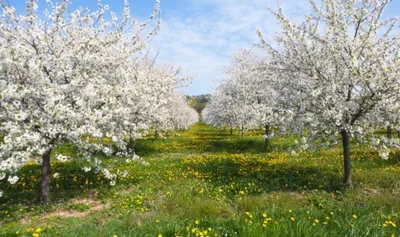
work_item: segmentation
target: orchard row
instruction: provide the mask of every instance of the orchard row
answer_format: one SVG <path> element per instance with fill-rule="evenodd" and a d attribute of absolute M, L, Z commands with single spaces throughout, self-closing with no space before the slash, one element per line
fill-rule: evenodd
<path fill-rule="evenodd" d="M 334 0 L 320 1 L 310 0 L 312 13 L 305 16 L 305 20 L 300 23 L 292 22 L 285 16 L 280 8 L 276 11 L 270 10 L 280 24 L 281 32 L 277 33 L 273 41 L 269 40 L 259 30 L 260 50 L 246 50 L 234 55 L 230 65 L 226 70 L 226 80 L 221 81 L 214 94 L 210 103 L 203 112 L 203 120 L 210 125 L 241 128 L 242 132 L 246 129 L 265 127 L 265 150 L 270 149 L 269 144 L 272 128 L 280 133 L 298 133 L 302 139 L 297 142 L 297 149 L 307 149 L 319 146 L 336 146 L 342 137 L 345 175 L 344 181 L 348 186 L 352 186 L 351 175 L 350 142 L 366 143 L 378 149 L 382 158 L 387 159 L 391 148 L 399 148 L 399 139 L 392 139 L 392 129 L 400 130 L 400 50 L 399 17 L 384 19 L 383 14 L 391 0 Z M 383 127 L 388 129 L 388 137 L 375 136 L 374 132 Z"/>

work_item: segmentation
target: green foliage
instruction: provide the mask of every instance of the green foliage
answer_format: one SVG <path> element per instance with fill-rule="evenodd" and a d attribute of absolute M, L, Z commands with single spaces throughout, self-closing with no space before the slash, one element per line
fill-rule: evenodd
<path fill-rule="evenodd" d="M 211 95 L 209 94 L 205 95 L 191 96 L 186 96 L 186 98 L 189 102 L 189 105 L 195 109 L 200 115 L 202 111 L 206 106 L 209 101 L 210 101 L 211 97 Z"/>

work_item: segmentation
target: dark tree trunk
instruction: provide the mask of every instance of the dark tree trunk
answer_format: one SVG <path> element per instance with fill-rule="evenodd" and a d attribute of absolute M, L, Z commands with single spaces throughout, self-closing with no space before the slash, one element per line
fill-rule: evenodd
<path fill-rule="evenodd" d="M 265 138 L 264 151 L 267 152 L 269 151 L 270 139 L 270 126 L 268 123 L 265 127 Z"/>
<path fill-rule="evenodd" d="M 129 153 L 131 157 L 133 157 L 135 153 L 135 139 L 131 136 L 133 135 L 130 135 L 129 146 Z"/>
<path fill-rule="evenodd" d="M 387 128 L 387 137 L 388 139 L 392 139 L 392 127 L 389 125 Z"/>
<path fill-rule="evenodd" d="M 234 126 L 230 125 L 230 134 L 232 137 L 233 133 L 233 127 Z"/>
<path fill-rule="evenodd" d="M 159 138 L 159 134 L 158 130 L 155 130 L 155 138 L 158 139 Z"/>
<path fill-rule="evenodd" d="M 242 124 L 241 129 L 241 136 L 243 139 L 244 135 L 244 126 Z"/>
<path fill-rule="evenodd" d="M 349 188 L 353 188 L 353 186 L 351 176 L 351 168 L 350 149 L 350 139 L 348 131 L 347 131 L 343 129 L 341 132 L 343 144 L 343 148 L 344 168 L 344 181 L 343 179 L 344 184 L 348 186 Z"/>
<path fill-rule="evenodd" d="M 398 132 L 398 138 L 400 138 L 400 129 Z"/>
<path fill-rule="evenodd" d="M 42 158 L 41 173 L 41 193 L 40 202 L 45 203 L 50 203 L 50 167 L 51 169 L 50 162 L 50 156 L 52 149 L 50 148 L 43 154 Z"/>

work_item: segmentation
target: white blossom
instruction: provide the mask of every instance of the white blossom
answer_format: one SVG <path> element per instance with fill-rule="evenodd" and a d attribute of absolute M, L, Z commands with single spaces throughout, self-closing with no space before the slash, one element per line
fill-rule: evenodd
<path fill-rule="evenodd" d="M 65 162 L 69 160 L 70 158 L 67 156 L 61 155 L 63 154 L 59 154 L 59 156 L 58 154 L 56 158 L 58 158 L 56 159 L 62 162 Z"/>
<path fill-rule="evenodd" d="M 8 178 L 8 182 L 12 185 L 18 182 L 19 178 L 16 176 L 9 176 Z"/>

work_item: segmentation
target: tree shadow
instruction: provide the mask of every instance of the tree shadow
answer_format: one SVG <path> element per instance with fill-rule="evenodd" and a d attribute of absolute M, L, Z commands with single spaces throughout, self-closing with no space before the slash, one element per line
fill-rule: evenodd
<path fill-rule="evenodd" d="M 318 164 L 312 165 L 301 165 L 294 163 L 279 163 L 271 164 L 262 159 L 255 159 L 249 158 L 244 162 L 240 159 L 209 159 L 204 162 L 191 165 L 187 164 L 194 172 L 198 172 L 202 177 L 206 177 L 215 187 L 225 187 L 230 191 L 232 195 L 237 195 L 239 191 L 244 191 L 248 194 L 260 194 L 278 191 L 287 191 L 300 192 L 306 190 L 312 190 L 316 189 L 323 190 L 330 192 L 343 189 L 344 187 L 341 181 L 341 173 L 336 169 L 331 169 L 323 167 L 319 167 Z"/>

